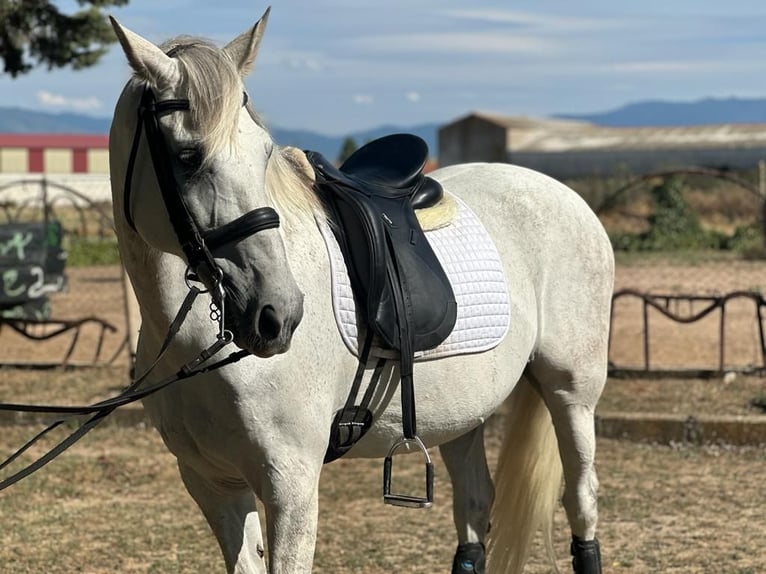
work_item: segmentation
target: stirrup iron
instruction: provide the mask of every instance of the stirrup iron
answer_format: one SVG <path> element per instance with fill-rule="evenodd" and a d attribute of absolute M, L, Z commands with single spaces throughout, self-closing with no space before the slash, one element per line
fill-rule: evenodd
<path fill-rule="evenodd" d="M 433 491 L 434 469 L 430 456 L 423 442 L 416 436 L 409 438 L 403 436 L 391 448 L 384 461 L 384 491 L 383 493 L 384 503 L 396 506 L 415 508 L 431 508 L 433 501 Z M 393 464 L 392 460 L 393 456 L 398 449 L 409 445 L 415 445 L 422 453 L 424 457 L 426 470 L 425 497 L 412 495 L 400 494 L 391 494 L 391 483 Z"/>

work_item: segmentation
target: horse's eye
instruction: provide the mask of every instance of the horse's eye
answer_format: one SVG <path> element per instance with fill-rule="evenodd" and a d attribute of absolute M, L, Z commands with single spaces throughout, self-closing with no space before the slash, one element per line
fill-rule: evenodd
<path fill-rule="evenodd" d="M 201 165 L 202 161 L 202 154 L 200 149 L 196 148 L 183 148 L 178 154 L 178 158 L 181 163 L 185 166 L 191 168 L 197 168 Z"/>

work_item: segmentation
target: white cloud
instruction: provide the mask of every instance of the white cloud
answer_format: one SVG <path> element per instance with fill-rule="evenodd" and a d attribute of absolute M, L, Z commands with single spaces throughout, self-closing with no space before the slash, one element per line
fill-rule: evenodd
<path fill-rule="evenodd" d="M 414 103 L 419 102 L 421 98 L 421 94 L 415 91 L 409 91 L 405 96 L 408 101 Z"/>
<path fill-rule="evenodd" d="M 321 71 L 323 67 L 319 61 L 313 57 L 295 56 L 289 56 L 284 60 L 288 68 L 295 70 L 308 70 L 314 72 Z"/>
<path fill-rule="evenodd" d="M 374 101 L 374 96 L 367 94 L 354 94 L 352 98 L 355 104 L 362 105 L 371 105 Z"/>
<path fill-rule="evenodd" d="M 496 9 L 475 9 L 471 10 L 451 10 L 446 13 L 454 18 L 497 24 L 509 24 L 530 27 L 552 31 L 561 31 L 565 30 L 574 31 L 588 31 L 620 27 L 624 26 L 624 21 L 607 18 L 590 18 L 559 16 L 548 14 Z"/>
<path fill-rule="evenodd" d="M 78 111 L 89 111 L 98 110 L 103 107 L 99 99 L 93 96 L 85 98 L 70 98 L 60 94 L 56 94 L 45 90 L 37 91 L 37 99 L 40 104 L 46 107 L 75 110 Z"/>
<path fill-rule="evenodd" d="M 461 53 L 466 54 L 528 54 L 533 53 L 544 54 L 558 51 L 555 42 L 533 37 L 524 37 L 516 36 L 506 33 L 468 32 L 464 33 L 447 33 L 415 34 L 409 35 L 399 34 L 380 36 L 369 36 L 357 39 L 353 42 L 359 47 L 379 53 L 404 53 L 411 54 L 418 52 L 449 54 Z"/>

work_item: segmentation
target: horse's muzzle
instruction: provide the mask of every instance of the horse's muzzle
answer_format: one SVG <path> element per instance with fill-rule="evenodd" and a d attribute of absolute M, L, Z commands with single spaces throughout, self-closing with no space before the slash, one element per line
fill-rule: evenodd
<path fill-rule="evenodd" d="M 289 350 L 293 335 L 303 316 L 303 294 L 299 292 L 297 297 L 292 298 L 292 304 L 280 306 L 271 304 L 266 304 L 253 311 L 240 314 L 232 310 L 233 329 L 234 341 L 236 345 L 259 357 L 266 358 L 283 353 Z"/>

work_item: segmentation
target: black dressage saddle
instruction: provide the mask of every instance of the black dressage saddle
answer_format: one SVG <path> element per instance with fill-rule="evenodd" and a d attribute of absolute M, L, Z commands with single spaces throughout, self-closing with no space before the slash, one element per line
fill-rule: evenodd
<path fill-rule="evenodd" d="M 335 233 L 346 261 L 357 304 L 362 307 L 362 317 L 389 348 L 401 351 L 407 349 L 402 337 L 412 337 L 412 352 L 435 347 L 447 337 L 453 328 L 456 314 L 456 305 L 450 284 L 417 219 L 414 209 L 437 203 L 443 193 L 440 184 L 422 173 L 427 155 L 426 143 L 417 136 L 398 134 L 374 140 L 356 151 L 340 168 L 336 168 L 318 153 L 308 151 L 307 156 L 316 171 L 318 193 L 329 211 Z"/>
<path fill-rule="evenodd" d="M 412 370 L 415 352 L 436 347 L 450 334 L 456 322 L 457 304 L 451 286 L 416 217 L 414 210 L 438 202 L 443 193 L 440 184 L 422 173 L 429 149 L 423 140 L 414 135 L 396 134 L 372 141 L 358 150 L 337 169 L 319 153 L 309 151 L 305 153 L 315 172 L 317 193 L 326 207 L 347 266 L 359 314 L 363 322 L 359 331 L 367 330 L 363 346 L 359 354 L 359 368 L 346 406 L 336 414 L 326 461 L 334 460 L 349 450 L 371 425 L 371 415 L 367 407 L 384 362 L 379 362 L 364 398 L 357 406 L 356 397 L 375 335 L 381 346 L 398 352 L 401 383 L 404 439 L 416 439 L 416 428 Z"/>

